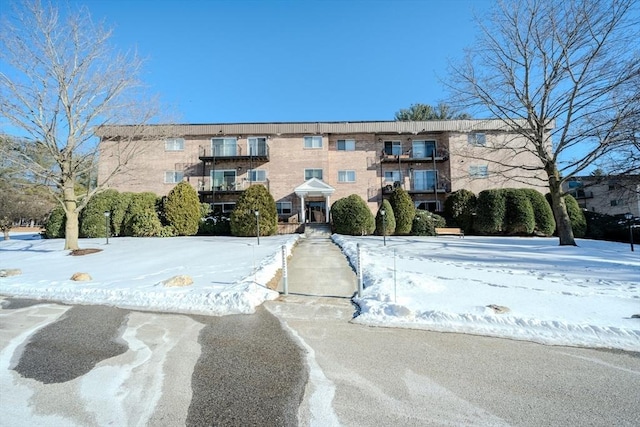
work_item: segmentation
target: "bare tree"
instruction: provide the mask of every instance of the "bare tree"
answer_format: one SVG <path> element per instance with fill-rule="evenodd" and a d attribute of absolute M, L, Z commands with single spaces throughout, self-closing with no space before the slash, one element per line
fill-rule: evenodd
<path fill-rule="evenodd" d="M 111 178 L 125 169 L 128 161 L 143 150 L 143 126 L 156 116 L 156 103 L 144 95 L 144 89 L 137 77 L 141 71 L 142 61 L 135 53 L 120 53 L 113 51 L 109 43 L 111 31 L 93 23 L 86 8 L 68 12 L 64 21 L 55 6 L 33 0 L 17 4 L 13 15 L 4 17 L 0 32 L 0 61 L 4 64 L 0 76 L 0 115 L 14 127 L 19 129 L 22 144 L 0 153 L 47 183 L 57 201 L 63 206 L 66 216 L 65 249 L 78 249 L 78 214 L 93 195 L 105 188 Z M 118 161 L 102 183 L 81 192 L 77 191 L 78 180 L 94 171 L 99 152 L 94 130 L 101 125 L 134 123 L 128 136 L 118 142 Z M 53 167 L 45 166 L 34 156 L 42 148 L 53 160 Z M 29 149 L 29 145 L 38 146 L 38 150 Z"/>
<path fill-rule="evenodd" d="M 498 3 L 490 15 L 479 21 L 480 32 L 479 41 L 468 51 L 464 60 L 451 66 L 450 86 L 456 104 L 463 108 L 476 108 L 504 121 L 507 129 L 529 142 L 518 147 L 506 145 L 493 148 L 532 154 L 533 162 L 521 166 L 530 170 L 538 170 L 546 176 L 558 229 L 560 245 L 576 245 L 563 197 L 562 182 L 581 172 L 598 160 L 629 147 L 629 125 L 639 121 L 638 82 L 640 78 L 640 25 L 638 21 L 637 0 L 503 0 Z"/>

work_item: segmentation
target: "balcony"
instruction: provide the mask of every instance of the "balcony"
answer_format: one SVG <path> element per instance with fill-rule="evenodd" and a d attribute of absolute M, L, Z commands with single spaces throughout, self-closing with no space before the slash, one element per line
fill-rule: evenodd
<path fill-rule="evenodd" d="M 404 151 L 399 155 L 390 153 L 385 150 L 384 149 L 379 160 L 384 163 L 410 163 L 433 162 L 433 161 L 440 162 L 448 160 L 449 156 L 447 150 L 439 148 L 433 153 L 433 150 L 429 153 L 418 152 L 412 149 Z M 435 159 L 432 155 L 435 154 Z"/>
<path fill-rule="evenodd" d="M 253 147 L 249 153 L 242 145 L 236 144 L 238 145 L 230 145 L 210 147 L 199 146 L 199 160 L 204 161 L 227 160 L 244 160 L 269 161 L 269 148 L 266 144 L 265 146 Z"/>
<path fill-rule="evenodd" d="M 234 180 L 225 181 L 216 186 L 211 185 L 210 180 L 205 181 L 200 183 L 198 193 L 203 196 L 215 194 L 226 194 L 230 195 L 235 194 L 239 194 L 246 190 L 249 187 L 253 185 L 264 185 L 269 191 L 269 181 L 256 181 L 238 180 L 232 181 Z"/>

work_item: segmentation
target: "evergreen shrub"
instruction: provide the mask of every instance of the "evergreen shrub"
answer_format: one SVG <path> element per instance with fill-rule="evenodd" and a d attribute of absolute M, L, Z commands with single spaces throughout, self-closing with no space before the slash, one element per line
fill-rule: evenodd
<path fill-rule="evenodd" d="M 409 194 L 401 187 L 396 187 L 390 197 L 389 201 L 394 212 L 396 224 L 395 233 L 397 235 L 409 235 L 411 232 L 413 221 L 416 210 L 414 203 Z"/>
<path fill-rule="evenodd" d="M 241 194 L 231 215 L 230 227 L 232 235 L 245 237 L 256 236 L 256 217 L 254 212 L 258 209 L 259 213 L 260 235 L 265 236 L 274 235 L 277 231 L 277 213 L 275 201 L 267 189 L 261 185 L 252 185 Z"/>
<path fill-rule="evenodd" d="M 201 216 L 201 205 L 196 190 L 188 183 L 183 181 L 177 184 L 169 193 L 163 201 L 163 213 L 168 225 L 172 227 L 176 235 L 181 235 L 188 236 L 197 234 Z"/>
<path fill-rule="evenodd" d="M 493 189 L 491 190 L 485 190 L 479 193 L 477 200 L 476 217 L 474 223 L 474 228 L 477 233 L 482 235 L 501 234 L 503 230 L 502 226 L 505 214 L 505 196 L 503 191 Z"/>
<path fill-rule="evenodd" d="M 546 236 L 544 237 L 552 236 L 556 227 L 555 221 L 551 207 L 544 195 L 535 189 L 522 189 L 521 191 L 525 193 L 529 199 L 533 210 L 535 221 L 535 228 L 534 233 L 539 236 Z"/>
<path fill-rule="evenodd" d="M 375 219 L 376 223 L 376 228 L 375 233 L 378 235 L 390 235 L 394 234 L 396 226 L 395 216 L 391 205 L 387 199 L 384 199 L 379 210 L 378 211 Z M 385 210 L 385 214 L 384 219 L 381 213 L 382 208 Z"/>
<path fill-rule="evenodd" d="M 461 189 L 450 194 L 445 201 L 444 206 L 444 213 L 446 218 L 450 219 L 452 225 L 461 228 L 466 234 L 470 233 L 473 228 L 473 220 L 476 210 L 477 198 L 473 192 L 465 189 Z"/>
<path fill-rule="evenodd" d="M 502 189 L 505 200 L 505 212 L 502 229 L 508 235 L 531 235 L 535 229 L 535 218 L 532 206 L 528 196 L 525 192 L 520 189 Z"/>
<path fill-rule="evenodd" d="M 58 238 L 64 238 L 66 233 L 65 231 L 66 219 L 66 215 L 62 206 L 56 206 L 50 213 L 48 218 L 45 223 L 44 237 L 49 239 Z"/>
<path fill-rule="evenodd" d="M 345 198 L 340 199 L 333 203 L 331 210 L 332 226 L 335 233 L 347 235 L 364 235 L 371 234 L 375 229 L 375 222 L 373 214 L 364 200 L 359 195 L 353 194 Z"/>
<path fill-rule="evenodd" d="M 109 235 L 113 236 L 111 222 L 112 207 L 118 198 L 119 193 L 115 190 L 109 189 L 93 196 L 82 211 L 79 220 L 80 225 L 79 230 L 80 237 L 91 238 L 105 237 L 106 233 L 106 222 L 104 212 L 108 211 L 110 215 L 108 219 Z"/>
<path fill-rule="evenodd" d="M 435 228 L 439 228 L 446 227 L 446 221 L 444 217 L 424 210 L 417 210 L 413 222 L 411 234 L 418 236 L 432 236 L 436 235 Z"/>

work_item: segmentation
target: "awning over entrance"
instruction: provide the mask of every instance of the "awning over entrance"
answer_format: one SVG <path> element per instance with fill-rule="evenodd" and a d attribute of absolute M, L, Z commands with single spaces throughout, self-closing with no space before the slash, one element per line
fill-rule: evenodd
<path fill-rule="evenodd" d="M 312 178 L 295 188 L 294 192 L 300 199 L 302 210 L 301 222 L 306 222 L 305 202 L 305 198 L 314 197 L 324 197 L 326 202 L 325 207 L 325 214 L 326 222 L 329 222 L 330 200 L 330 196 L 334 193 L 335 189 L 324 182 L 316 178 Z"/>

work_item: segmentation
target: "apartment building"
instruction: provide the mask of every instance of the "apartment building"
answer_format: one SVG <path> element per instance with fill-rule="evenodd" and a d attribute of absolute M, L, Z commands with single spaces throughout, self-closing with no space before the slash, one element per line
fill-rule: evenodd
<path fill-rule="evenodd" d="M 497 120 L 443 120 L 407 122 L 390 121 L 374 122 L 266 123 L 160 125 L 144 127 L 145 138 L 134 149 L 126 136 L 132 134 L 133 126 L 105 126 L 98 129 L 100 144 L 99 181 L 103 181 L 118 166 L 123 150 L 135 150 L 139 153 L 128 163 L 125 171 L 113 177 L 110 187 L 122 191 L 138 192 L 151 191 L 159 195 L 166 195 L 178 181 L 187 181 L 197 190 L 202 202 L 210 203 L 217 210 L 230 213 L 241 193 L 251 185 L 264 185 L 275 199 L 281 220 L 308 222 L 329 222 L 331 202 L 351 194 L 359 194 L 375 213 L 383 198 L 399 186 L 408 191 L 418 208 L 437 212 L 442 210 L 445 198 L 452 192 L 464 188 L 476 193 L 489 188 L 518 187 L 534 188 L 544 191 L 544 179 L 539 173 L 520 167 L 537 163 L 531 153 L 515 153 L 492 149 L 512 143 L 521 147 L 523 139 L 505 131 L 504 123 Z"/>
<path fill-rule="evenodd" d="M 597 213 L 613 215 L 622 215 L 628 213 L 632 213 L 634 217 L 640 217 L 640 175 L 618 175 L 616 176 L 588 176 L 574 177 L 566 182 L 564 190 L 573 196 L 582 208 Z"/>

